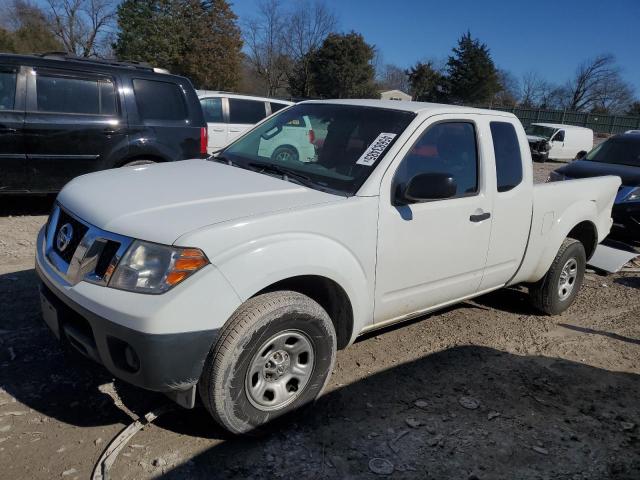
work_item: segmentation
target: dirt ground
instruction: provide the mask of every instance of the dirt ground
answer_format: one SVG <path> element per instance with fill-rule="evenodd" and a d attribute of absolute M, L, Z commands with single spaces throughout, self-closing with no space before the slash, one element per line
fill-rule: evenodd
<path fill-rule="evenodd" d="M 263 438 L 233 438 L 222 432 L 200 408 L 190 411 L 178 409 L 165 415 L 133 437 L 117 459 L 110 476 L 119 479 L 309 478 L 486 479 L 640 479 L 640 275 L 600 275 L 589 272 L 575 305 L 560 317 L 542 317 L 530 308 L 522 289 L 507 289 L 414 321 L 367 336 L 340 353 L 327 394 L 313 407 L 280 424 Z M 164 396 L 145 392 L 118 381 L 101 367 L 61 349 L 40 319 L 33 254 L 36 231 L 45 221 L 52 199 L 1 199 L 0 212 L 0 479 L 88 478 L 106 445 L 136 416 L 169 402 Z M 535 165 L 537 181 L 543 181 L 556 164 Z"/>

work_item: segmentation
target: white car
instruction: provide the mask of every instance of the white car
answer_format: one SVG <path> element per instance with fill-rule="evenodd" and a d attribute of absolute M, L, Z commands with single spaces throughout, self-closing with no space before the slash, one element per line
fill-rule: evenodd
<path fill-rule="evenodd" d="M 509 285 L 527 284 L 534 305 L 545 314 L 560 314 L 572 304 L 582 284 L 586 261 L 611 228 L 611 210 L 621 178 L 603 177 L 534 185 L 529 147 L 522 124 L 510 113 L 428 103 L 374 100 L 305 101 L 276 114 L 208 160 L 194 160 L 105 171 L 79 177 L 68 184 L 59 195 L 50 218 L 37 237 L 36 269 L 40 279 L 43 318 L 59 339 L 102 364 L 118 378 L 149 390 L 164 392 L 184 407 L 194 407 L 196 391 L 210 414 L 230 432 L 249 432 L 290 411 L 315 400 L 327 383 L 337 350 L 348 346 L 360 335 Z M 261 139 L 304 117 L 324 129 L 314 162 L 261 155 Z"/>
<path fill-rule="evenodd" d="M 584 155 L 592 149 L 594 144 L 594 139 L 593 131 L 588 128 L 570 125 L 547 123 L 533 123 L 527 130 L 527 137 L 531 151 L 534 160 L 544 162 L 548 159 L 565 161 L 575 159 Z"/>
<path fill-rule="evenodd" d="M 293 104 L 293 102 L 276 99 L 243 95 L 219 91 L 197 90 L 197 94 L 201 104 L 208 129 L 208 152 L 212 153 L 224 147 L 240 136 L 246 131 L 270 115 Z"/>

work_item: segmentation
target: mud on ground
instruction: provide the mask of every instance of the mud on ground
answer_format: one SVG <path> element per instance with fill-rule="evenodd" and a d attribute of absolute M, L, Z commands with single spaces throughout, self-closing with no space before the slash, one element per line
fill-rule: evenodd
<path fill-rule="evenodd" d="M 117 459 L 111 478 L 133 479 L 144 478 L 387 478 L 536 479 L 639 479 L 640 471 L 640 277 L 636 274 L 601 276 L 590 272 L 575 305 L 560 317 L 542 317 L 530 308 L 523 289 L 502 290 L 402 326 L 371 334 L 340 353 L 327 394 L 315 406 L 276 426 L 263 438 L 232 438 L 220 430 L 201 409 L 176 411 L 162 417 L 134 437 Z M 113 379 L 103 368 L 61 349 L 39 318 L 39 305 L 32 259 L 36 231 L 44 222 L 52 199 L 13 199 L 0 207 L 0 478 L 88 478 L 106 444 L 137 415 L 168 402 L 162 395 L 150 394 Z M 536 178 L 543 181 L 556 164 L 535 164 Z"/>

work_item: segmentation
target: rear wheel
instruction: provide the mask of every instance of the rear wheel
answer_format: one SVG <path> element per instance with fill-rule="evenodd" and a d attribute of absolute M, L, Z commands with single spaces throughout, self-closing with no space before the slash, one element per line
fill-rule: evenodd
<path fill-rule="evenodd" d="M 236 311 L 221 332 L 218 340 L 209 354 L 198 387 L 202 401 L 215 420 L 232 433 L 246 433 L 258 431 L 265 423 L 312 402 L 319 396 L 330 375 L 335 360 L 336 346 L 336 335 L 331 319 L 322 307 L 307 296 L 291 291 L 281 291 L 263 294 L 250 299 Z"/>
<path fill-rule="evenodd" d="M 575 239 L 566 238 L 547 273 L 541 280 L 530 286 L 529 291 L 532 302 L 537 309 L 549 315 L 556 315 L 561 313 L 571 306 L 583 282 L 586 263 L 586 256 L 583 244 Z"/>

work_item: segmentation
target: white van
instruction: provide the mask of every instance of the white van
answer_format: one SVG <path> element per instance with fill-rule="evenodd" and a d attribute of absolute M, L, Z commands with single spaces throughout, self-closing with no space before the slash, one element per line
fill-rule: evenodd
<path fill-rule="evenodd" d="M 526 130 L 527 136 L 531 150 L 532 156 L 534 160 L 544 162 L 548 159 L 559 160 L 572 160 L 578 157 L 581 152 L 587 153 L 593 148 L 593 131 L 588 128 L 569 125 L 546 123 L 533 123 Z"/>
<path fill-rule="evenodd" d="M 208 143 L 207 152 L 212 153 L 226 146 L 254 125 L 266 117 L 277 111 L 293 104 L 293 102 L 262 97 L 257 97 L 218 91 L 196 90 L 200 101 L 208 128 Z"/>

